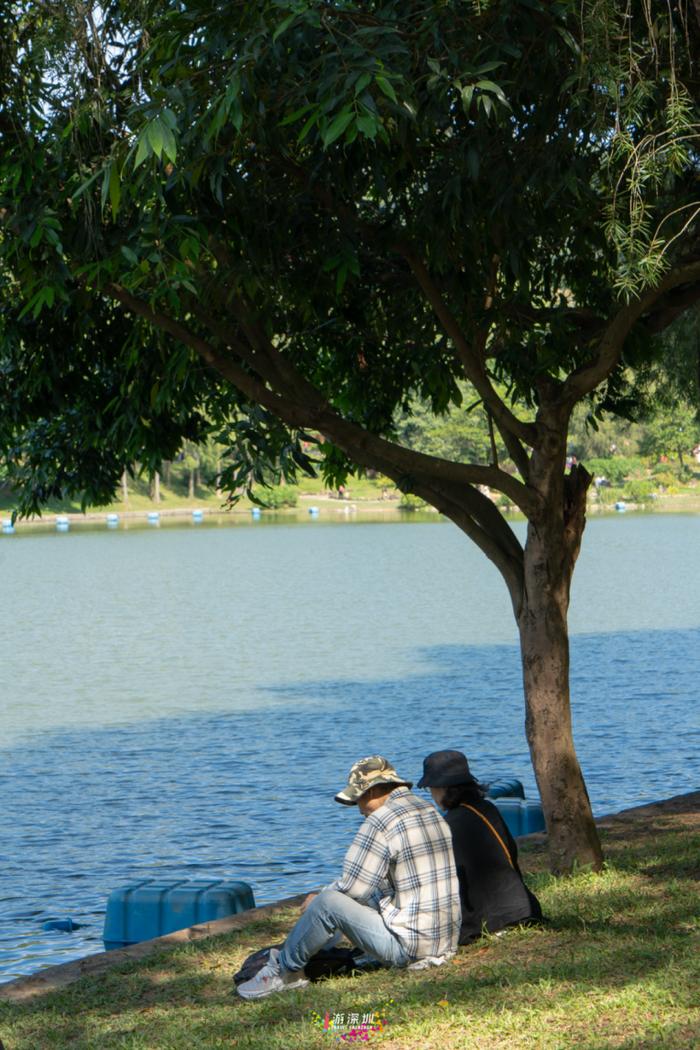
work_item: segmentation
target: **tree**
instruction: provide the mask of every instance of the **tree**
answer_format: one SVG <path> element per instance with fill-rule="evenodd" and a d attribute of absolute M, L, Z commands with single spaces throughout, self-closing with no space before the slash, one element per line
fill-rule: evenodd
<path fill-rule="evenodd" d="M 697 409 L 683 401 L 678 401 L 676 404 L 660 411 L 646 423 L 644 438 L 641 443 L 641 450 L 645 455 L 658 455 L 676 454 L 681 472 L 685 466 L 683 455 L 688 455 L 700 439 L 700 425 L 697 421 Z"/>
<path fill-rule="evenodd" d="M 629 411 L 634 393 L 629 377 L 657 353 L 654 339 L 700 297 L 697 185 L 698 79 L 692 56 L 700 41 L 700 21 L 685 0 L 655 13 L 649 4 L 559 0 L 292 0 L 75 3 L 54 6 L 28 2 L 15 5 L 2 67 L 9 92 L 1 119 L 2 391 L 8 408 L 0 423 L 0 446 L 21 489 L 21 511 L 34 509 L 55 489 L 80 491 L 87 501 L 108 495 L 125 462 L 156 469 L 184 440 L 213 433 L 227 444 L 230 489 L 264 480 L 271 466 L 290 478 L 319 468 L 330 485 L 341 483 L 351 465 L 380 471 L 448 516 L 493 561 L 508 587 L 521 642 L 527 735 L 547 822 L 554 869 L 601 863 L 601 851 L 571 733 L 567 620 L 570 586 L 584 527 L 589 473 L 579 464 L 566 473 L 567 428 L 575 405 L 585 402 L 593 416 Z M 397 417 L 418 400 L 438 415 L 460 409 L 462 380 L 471 383 L 509 457 L 482 463 L 456 461 L 409 449 L 397 439 Z M 524 547 L 481 486 L 503 493 L 529 520 Z"/>
<path fill-rule="evenodd" d="M 429 404 L 412 403 L 409 412 L 397 424 L 397 440 L 410 448 L 446 459 L 488 464 L 494 459 L 508 461 L 508 453 L 474 389 L 468 384 L 458 384 L 462 400 L 458 407 L 452 407 L 443 415 L 434 415 Z"/>

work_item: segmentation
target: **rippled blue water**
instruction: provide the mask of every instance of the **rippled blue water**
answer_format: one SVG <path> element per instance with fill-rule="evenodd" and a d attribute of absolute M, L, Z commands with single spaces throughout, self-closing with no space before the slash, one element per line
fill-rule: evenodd
<path fill-rule="evenodd" d="M 15 536 L 0 540 L 0 571 L 6 587 L 0 650 L 2 839 L 0 843 L 0 980 L 100 949 L 105 898 L 113 887 L 151 875 L 241 877 L 252 884 L 259 903 L 313 887 L 334 876 L 358 816 L 331 801 L 352 761 L 375 750 L 390 755 L 404 775 L 417 778 L 424 753 L 440 747 L 463 747 L 478 775 L 517 774 L 531 794 L 535 789 L 524 737 L 519 658 L 507 595 L 495 570 L 452 526 L 444 523 L 326 526 L 321 522 L 306 525 Z M 600 813 L 698 788 L 700 561 L 696 556 L 700 519 L 693 517 L 631 517 L 591 521 L 575 582 L 572 616 L 572 677 L 576 741 L 595 811 Z M 85 928 L 71 934 L 43 932 L 41 922 L 70 915 Z"/>

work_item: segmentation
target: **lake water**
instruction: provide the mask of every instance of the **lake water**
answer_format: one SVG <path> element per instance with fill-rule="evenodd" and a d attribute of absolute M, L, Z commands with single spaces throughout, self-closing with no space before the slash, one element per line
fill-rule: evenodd
<path fill-rule="evenodd" d="M 508 596 L 497 572 L 453 525 L 434 519 L 401 523 L 325 523 L 323 513 L 316 522 L 36 533 L 0 537 L 3 614 L 0 636 L 0 981 L 99 950 L 106 899 L 112 888 L 149 876 L 226 877 L 250 881 L 258 904 L 315 887 L 334 877 L 359 817 L 332 801 L 351 763 L 366 753 L 386 753 L 406 777 L 418 779 L 424 754 L 444 746 L 465 749 L 477 776 L 516 775 L 536 794 L 523 728 L 523 706 L 516 633 Z M 700 516 L 625 516 L 590 521 L 574 582 L 572 609 L 572 682 L 576 744 L 597 815 L 698 788 L 700 645 Z M 84 927 L 73 934 L 43 932 L 44 920 L 70 916 Z"/>

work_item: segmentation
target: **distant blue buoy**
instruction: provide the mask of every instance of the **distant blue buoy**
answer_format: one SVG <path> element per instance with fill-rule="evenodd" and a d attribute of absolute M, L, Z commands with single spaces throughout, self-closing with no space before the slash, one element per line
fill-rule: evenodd
<path fill-rule="evenodd" d="M 319 508 L 315 506 L 311 506 L 308 508 L 308 512 L 311 517 L 318 517 L 319 513 Z"/>
<path fill-rule="evenodd" d="M 251 514 L 252 518 L 256 520 L 260 519 L 261 515 L 261 509 L 258 507 L 253 507 L 251 510 Z"/>
<path fill-rule="evenodd" d="M 147 515 L 147 519 L 149 523 L 155 525 L 159 524 L 160 520 L 160 513 L 157 511 L 149 511 Z"/>
<path fill-rule="evenodd" d="M 54 920 L 45 921 L 42 925 L 43 930 L 47 931 L 53 931 L 72 932 L 75 930 L 82 928 L 82 924 L 76 923 L 70 918 Z"/>
<path fill-rule="evenodd" d="M 193 521 L 198 522 L 203 522 L 203 509 L 194 509 L 192 512 Z"/>
<path fill-rule="evenodd" d="M 10 520 L 3 520 L 2 525 L 2 532 L 5 534 L 10 535 L 15 533 L 15 528 Z"/>
<path fill-rule="evenodd" d="M 621 512 L 625 512 L 627 508 L 625 501 L 617 501 L 614 506 L 616 511 Z"/>
<path fill-rule="evenodd" d="M 58 515 L 55 520 L 56 526 L 57 531 L 66 532 L 69 530 L 69 520 L 67 516 L 63 515 Z"/>
<path fill-rule="evenodd" d="M 115 513 L 110 513 L 106 515 L 106 523 L 109 528 L 117 528 L 119 521 L 119 515 Z"/>

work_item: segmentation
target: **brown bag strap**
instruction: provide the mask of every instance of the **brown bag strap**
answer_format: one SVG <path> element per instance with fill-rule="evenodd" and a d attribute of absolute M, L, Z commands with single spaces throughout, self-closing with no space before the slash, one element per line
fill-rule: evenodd
<path fill-rule="evenodd" d="M 466 803 L 462 803 L 460 804 L 474 813 L 486 824 L 500 844 L 506 856 L 511 867 L 514 868 L 514 864 L 508 849 L 502 838 L 489 819 L 474 807 Z"/>

